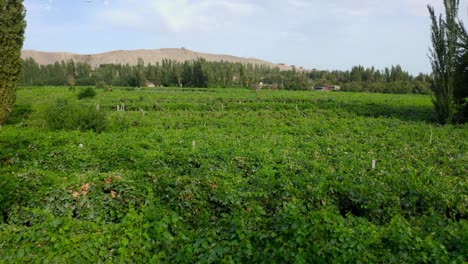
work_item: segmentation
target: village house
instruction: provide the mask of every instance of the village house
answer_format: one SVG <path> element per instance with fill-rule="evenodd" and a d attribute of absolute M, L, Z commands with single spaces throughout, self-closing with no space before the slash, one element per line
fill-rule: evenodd
<path fill-rule="evenodd" d="M 146 81 L 144 86 L 147 87 L 155 87 L 155 84 L 153 82 L 147 81 Z"/>
<path fill-rule="evenodd" d="M 336 85 L 327 85 L 325 86 L 318 86 L 314 87 L 314 90 L 319 91 L 338 91 L 342 88 L 340 86 Z"/>

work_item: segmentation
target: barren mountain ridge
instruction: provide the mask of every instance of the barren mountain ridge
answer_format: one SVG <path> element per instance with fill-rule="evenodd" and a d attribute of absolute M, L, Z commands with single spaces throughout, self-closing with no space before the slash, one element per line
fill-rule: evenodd
<path fill-rule="evenodd" d="M 246 64 L 263 65 L 274 67 L 278 67 L 282 70 L 291 70 L 293 66 L 282 64 L 278 64 L 254 58 L 245 58 L 228 55 L 212 54 L 195 52 L 184 48 L 177 49 L 175 48 L 166 48 L 164 49 L 158 49 L 150 50 L 146 49 L 134 50 L 119 50 L 96 54 L 84 55 L 65 52 L 48 52 L 32 50 L 23 50 L 21 57 L 24 59 L 31 57 L 37 62 L 42 65 L 53 64 L 56 62 L 72 60 L 76 62 L 84 62 L 89 63 L 92 67 L 96 67 L 102 64 L 122 64 L 137 65 L 138 58 L 142 58 L 146 64 L 150 63 L 152 64 L 161 63 L 163 59 L 175 60 L 181 62 L 193 60 L 199 58 L 203 58 L 210 62 L 221 61 Z"/>

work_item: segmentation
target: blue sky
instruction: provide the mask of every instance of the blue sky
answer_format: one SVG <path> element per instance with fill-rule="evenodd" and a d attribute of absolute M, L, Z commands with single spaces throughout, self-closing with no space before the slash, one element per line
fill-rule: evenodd
<path fill-rule="evenodd" d="M 24 48 L 47 51 L 64 51 L 85 54 L 91 54 L 114 50 L 174 48 L 184 47 L 195 51 L 258 58 L 274 62 L 327 70 L 346 70 L 355 65 L 374 66 L 379 69 L 398 64 L 411 73 L 430 72 L 430 64 L 427 56 L 430 43 L 430 22 L 426 6 L 430 4 L 436 7 L 437 12 L 442 12 L 442 0 L 93 0 L 89 3 L 85 0 L 25 0 L 28 24 Z M 468 21 L 467 1 L 463 0 L 460 17 Z"/>

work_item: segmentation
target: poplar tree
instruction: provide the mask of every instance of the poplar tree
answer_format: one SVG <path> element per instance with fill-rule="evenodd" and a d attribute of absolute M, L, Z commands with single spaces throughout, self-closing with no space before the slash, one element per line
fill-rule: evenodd
<path fill-rule="evenodd" d="M 434 97 L 433 101 L 439 123 L 450 123 L 452 120 L 456 111 L 456 106 L 454 98 L 455 81 L 456 59 L 457 44 L 460 31 L 458 17 L 459 0 L 444 0 L 445 12 L 445 20 L 442 15 L 437 18 L 433 7 L 428 5 L 428 8 L 432 22 L 431 33 L 431 38 L 433 47 L 430 51 L 430 56 L 434 78 L 433 76 L 432 90 L 434 93 Z"/>
<path fill-rule="evenodd" d="M 25 17 L 25 9 L 23 4 L 23 0 L 0 0 L 0 125 L 6 121 L 15 101 L 15 91 L 20 77 L 22 64 L 21 59 L 21 52 L 24 40 L 24 35 L 26 26 Z"/>
<path fill-rule="evenodd" d="M 457 63 L 456 68 L 455 93 L 455 100 L 459 107 L 459 117 L 462 122 L 468 122 L 468 32 L 460 19 L 459 26 L 460 34 L 457 49 Z"/>

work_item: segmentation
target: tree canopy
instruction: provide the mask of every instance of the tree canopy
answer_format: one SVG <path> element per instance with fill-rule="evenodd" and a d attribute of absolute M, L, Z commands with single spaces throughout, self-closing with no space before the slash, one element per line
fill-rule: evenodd
<path fill-rule="evenodd" d="M 444 0 L 445 13 L 444 17 L 442 14 L 437 17 L 432 6 L 428 6 L 432 24 L 431 31 L 432 48 L 430 50 L 430 57 L 433 70 L 432 90 L 434 94 L 433 100 L 439 123 L 451 123 L 455 117 L 460 120 L 466 120 L 467 116 L 467 104 L 466 99 L 468 96 L 468 40 L 467 33 L 462 22 L 458 17 L 459 5 L 459 0 Z"/>
<path fill-rule="evenodd" d="M 15 92 L 19 79 L 22 65 L 20 57 L 24 39 L 24 34 L 26 26 L 25 17 L 25 10 L 22 0 L 0 0 L 0 125 L 6 121 L 14 103 L 15 99 Z"/>

